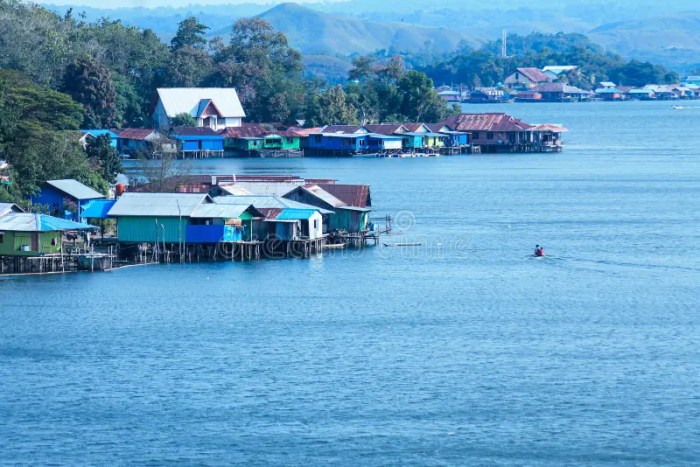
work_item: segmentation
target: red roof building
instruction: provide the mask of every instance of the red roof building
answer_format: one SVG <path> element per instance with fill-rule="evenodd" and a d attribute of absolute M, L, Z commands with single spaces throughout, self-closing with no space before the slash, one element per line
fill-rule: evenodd
<path fill-rule="evenodd" d="M 504 80 L 505 84 L 515 89 L 527 89 L 535 87 L 542 83 L 551 81 L 550 77 L 537 68 L 528 68 L 522 67 L 517 69 Z"/>

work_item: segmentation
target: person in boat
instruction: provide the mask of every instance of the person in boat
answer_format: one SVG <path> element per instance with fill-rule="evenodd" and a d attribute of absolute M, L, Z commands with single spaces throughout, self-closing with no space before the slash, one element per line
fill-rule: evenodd
<path fill-rule="evenodd" d="M 541 245 L 536 245 L 534 255 L 538 257 L 543 256 L 544 256 L 544 252 L 543 247 L 539 246 Z"/>

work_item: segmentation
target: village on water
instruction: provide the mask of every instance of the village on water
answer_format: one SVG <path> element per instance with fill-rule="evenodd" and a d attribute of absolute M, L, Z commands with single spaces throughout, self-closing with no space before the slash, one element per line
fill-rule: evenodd
<path fill-rule="evenodd" d="M 312 179 L 289 175 L 209 175 L 170 176 L 167 190 L 156 190 L 149 184 L 114 183 L 108 197 L 74 179 L 46 180 L 31 198 L 29 210 L 13 203 L 0 203 L 0 274 L 49 273 L 81 270 L 102 271 L 125 265 L 220 260 L 250 261 L 265 258 L 308 257 L 321 251 L 377 245 L 381 234 L 391 231 L 391 218 L 375 219 L 371 217 L 372 203 L 370 186 L 344 184 L 332 178 Z M 82 145 L 106 135 L 122 157 L 135 157 L 143 152 L 162 158 L 347 156 L 412 157 L 490 153 L 561 152 L 563 127 L 545 123 L 527 123 L 505 113 L 456 114 L 441 122 L 389 123 L 356 125 L 334 124 L 313 128 L 300 126 L 284 127 L 279 124 L 244 123 L 245 113 L 234 88 L 160 88 L 152 116 L 154 128 L 84 129 L 80 136 Z M 186 113 L 196 121 L 197 126 L 173 126 L 173 119 Z M 7 164 L 0 162 L 0 175 Z"/>

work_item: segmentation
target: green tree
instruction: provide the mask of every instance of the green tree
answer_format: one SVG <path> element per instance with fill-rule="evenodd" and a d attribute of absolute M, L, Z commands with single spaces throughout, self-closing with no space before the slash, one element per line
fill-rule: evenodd
<path fill-rule="evenodd" d="M 214 61 L 207 51 L 190 45 L 186 45 L 177 49 L 173 50 L 171 58 L 166 69 L 165 82 L 168 86 L 177 87 L 196 87 L 203 83 L 205 80 L 213 71 Z"/>
<path fill-rule="evenodd" d="M 181 113 L 172 118 L 171 123 L 172 126 L 176 127 L 180 126 L 191 127 L 197 126 L 197 121 L 191 114 L 187 113 Z"/>
<path fill-rule="evenodd" d="M 205 25 L 199 22 L 196 17 L 190 16 L 179 23 L 177 33 L 171 41 L 171 46 L 174 51 L 186 47 L 191 47 L 203 49 L 206 45 L 208 41 L 203 37 L 209 28 Z"/>
<path fill-rule="evenodd" d="M 401 114 L 409 121 L 420 121 L 435 122 L 444 118 L 447 114 L 448 110 L 446 102 L 438 96 L 434 88 L 433 81 L 428 78 L 425 74 L 414 70 L 410 70 L 398 82 L 397 88 L 402 97 L 400 109 Z"/>
<path fill-rule="evenodd" d="M 229 46 L 218 45 L 214 57 L 217 66 L 209 82 L 215 85 L 236 88 L 250 120 L 255 121 L 287 121 L 294 118 L 293 109 L 300 108 L 303 101 L 304 89 L 301 72 L 302 68 L 301 56 L 299 52 L 289 47 L 286 36 L 282 33 L 274 30 L 268 22 L 259 18 L 247 18 L 238 20 L 234 25 Z"/>
<path fill-rule="evenodd" d="M 357 119 L 357 112 L 355 108 L 346 101 L 346 95 L 343 89 L 340 85 L 336 85 L 325 92 L 315 95 L 313 99 L 313 103 L 310 107 L 306 117 L 308 125 L 313 126 L 328 124 L 349 124 L 356 123 Z"/>
<path fill-rule="evenodd" d="M 353 68 L 349 72 L 348 78 L 352 81 L 363 81 L 371 77 L 375 72 L 374 67 L 375 63 L 375 59 L 371 57 L 367 56 L 354 57 L 352 61 Z"/>
<path fill-rule="evenodd" d="M 14 183 L 11 187 L 11 194 L 7 188 L 3 188 L 3 198 L 11 196 L 14 202 L 19 202 L 35 192 L 44 180 L 59 178 L 75 178 L 101 191 L 106 192 L 106 181 L 89 165 L 85 151 L 79 143 L 79 134 L 77 130 L 82 120 L 82 107 L 66 95 L 33 83 L 25 77 L 9 70 L 0 70 L 0 159 L 6 159 L 11 166 L 11 175 Z"/>
<path fill-rule="evenodd" d="M 101 175 L 103 179 L 110 183 L 114 183 L 117 175 L 123 171 L 123 168 L 116 149 L 111 144 L 111 137 L 106 134 L 90 140 L 87 145 L 86 150 L 88 160 L 93 168 Z"/>
<path fill-rule="evenodd" d="M 63 90 L 84 106 L 85 110 L 83 124 L 90 128 L 105 128 L 113 125 L 117 116 L 116 99 L 116 94 L 110 70 L 88 57 L 82 57 L 67 67 L 64 80 Z"/>

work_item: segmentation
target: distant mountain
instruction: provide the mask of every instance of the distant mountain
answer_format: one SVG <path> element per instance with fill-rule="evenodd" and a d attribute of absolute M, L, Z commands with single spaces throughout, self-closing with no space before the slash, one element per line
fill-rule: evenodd
<path fill-rule="evenodd" d="M 621 21 L 605 24 L 590 31 L 587 35 L 594 41 L 625 56 L 645 60 L 655 61 L 672 68 L 682 71 L 688 71 L 693 68 L 700 67 L 700 11 L 672 15 L 656 16 L 639 20 L 629 21 Z"/>
<path fill-rule="evenodd" d="M 323 12 L 292 3 L 285 3 L 272 8 L 259 16 L 287 35 L 291 45 L 306 54 L 325 54 L 336 55 L 367 54 L 382 49 L 401 51 L 415 51 L 426 49 L 441 52 L 454 50 L 461 40 L 476 46 L 480 41 L 471 35 L 446 28 L 425 27 L 399 22 L 379 22 L 341 15 Z"/>

